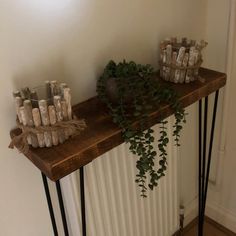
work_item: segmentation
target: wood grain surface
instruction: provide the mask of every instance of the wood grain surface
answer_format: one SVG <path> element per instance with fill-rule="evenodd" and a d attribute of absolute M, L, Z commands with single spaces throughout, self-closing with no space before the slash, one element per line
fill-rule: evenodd
<path fill-rule="evenodd" d="M 114 124 L 105 106 L 99 101 L 97 97 L 94 97 L 73 107 L 73 111 L 78 117 L 86 120 L 88 128 L 78 136 L 68 140 L 63 144 L 49 148 L 30 148 L 30 150 L 26 156 L 35 165 L 47 176 L 52 180 L 55 181 L 69 174 L 92 161 L 94 159 L 122 143 L 123 141 L 121 134 L 121 130 Z M 203 79 L 204 77 L 205 82 L 198 81 L 188 84 L 174 84 L 165 81 L 178 92 L 180 101 L 184 107 L 186 107 L 221 88 L 226 84 L 226 74 L 202 68 L 201 67 L 200 74 Z M 159 109 L 149 113 L 148 126 L 152 126 L 158 123 L 162 119 L 174 114 L 169 105 L 163 105 Z M 10 132 L 11 137 L 18 135 L 22 132 L 18 129 L 15 129 Z"/>

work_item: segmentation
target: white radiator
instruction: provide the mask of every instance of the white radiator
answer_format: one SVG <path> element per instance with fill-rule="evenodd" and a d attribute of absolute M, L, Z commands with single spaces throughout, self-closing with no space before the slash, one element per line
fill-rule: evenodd
<path fill-rule="evenodd" d="M 153 192 L 149 191 L 148 198 L 144 199 L 140 197 L 140 190 L 135 182 L 136 168 L 136 157 L 131 154 L 128 149 L 128 145 L 124 144 L 117 147 L 95 160 L 84 168 L 85 174 L 85 194 L 86 204 L 87 236 L 171 236 L 178 229 L 179 221 L 178 210 L 179 206 L 178 199 L 177 152 L 171 139 L 168 149 L 169 154 L 167 175 L 161 180 L 159 185 Z M 77 236 L 81 235 L 81 222 L 80 209 L 79 186 L 79 172 L 76 172 L 70 176 L 65 178 L 62 185 L 71 235 Z M 158 139 L 158 126 L 155 126 L 156 140 Z M 170 124 L 169 126 L 170 137 L 171 137 Z"/>

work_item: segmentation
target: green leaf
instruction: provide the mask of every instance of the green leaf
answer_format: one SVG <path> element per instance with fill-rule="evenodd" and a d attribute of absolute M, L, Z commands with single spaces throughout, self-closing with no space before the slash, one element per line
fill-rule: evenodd
<path fill-rule="evenodd" d="M 127 138 L 130 138 L 135 134 L 131 131 L 127 131 L 126 130 L 125 135 Z"/>
<path fill-rule="evenodd" d="M 136 113 L 135 111 L 133 115 L 136 117 L 140 116 L 141 114 L 141 113 L 137 111 Z"/>
<path fill-rule="evenodd" d="M 143 109 L 141 105 L 136 105 L 135 108 L 137 111 L 141 111 Z"/>

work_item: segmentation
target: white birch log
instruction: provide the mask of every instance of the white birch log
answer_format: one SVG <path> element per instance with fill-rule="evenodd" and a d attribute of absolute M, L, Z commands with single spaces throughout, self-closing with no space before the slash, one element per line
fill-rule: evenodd
<path fill-rule="evenodd" d="M 161 64 L 160 69 L 160 77 L 163 78 L 164 78 L 163 73 L 163 67 Z M 163 62 L 163 53 L 161 53 L 160 56 L 160 62 Z"/>
<path fill-rule="evenodd" d="M 192 47 L 196 45 L 196 40 L 191 40 L 190 43 L 191 48 Z"/>
<path fill-rule="evenodd" d="M 24 108 L 26 120 L 28 126 L 30 127 L 34 127 L 34 124 L 32 110 L 32 105 L 30 100 L 25 100 L 24 103 Z M 36 135 L 34 134 L 29 135 L 31 136 L 31 139 L 32 145 L 35 149 L 36 148 L 38 147 L 38 140 Z"/>
<path fill-rule="evenodd" d="M 172 46 L 175 46 L 177 43 L 177 38 L 175 37 L 171 37 L 171 42 Z"/>
<path fill-rule="evenodd" d="M 186 47 L 187 45 L 187 41 L 188 41 L 186 37 L 183 37 L 182 40 L 181 45 L 182 43 L 182 46 Z"/>
<path fill-rule="evenodd" d="M 194 52 L 194 65 L 195 65 L 199 62 L 200 58 L 200 54 L 199 50 L 196 49 Z M 190 78 L 191 80 L 192 81 L 196 80 L 197 77 L 198 79 L 199 69 L 197 68 L 193 70 L 193 76 Z"/>
<path fill-rule="evenodd" d="M 31 127 L 35 126 L 34 125 L 32 111 L 32 105 L 30 100 L 25 100 L 24 103 L 25 114 L 27 122 L 27 125 Z"/>
<path fill-rule="evenodd" d="M 177 53 L 178 52 L 173 52 L 172 57 L 172 63 L 171 63 L 174 67 L 176 65 Z M 171 70 L 171 74 L 170 81 L 173 82 L 174 82 L 175 74 L 175 68 L 172 68 Z"/>
<path fill-rule="evenodd" d="M 206 41 L 202 40 L 201 41 L 196 43 L 196 50 L 194 52 L 194 64 L 196 65 L 200 61 L 202 57 L 202 52 L 201 54 L 202 49 L 206 47 L 208 43 Z M 197 77 L 198 79 L 199 69 L 200 68 L 195 68 L 197 69 L 194 69 L 193 73 L 193 77 L 191 77 L 192 81 L 194 81 Z"/>
<path fill-rule="evenodd" d="M 186 69 L 182 69 L 184 70 L 181 70 L 180 75 L 180 83 L 184 83 L 186 75 Z M 184 66 L 182 67 L 187 67 L 189 59 L 189 53 L 185 53 L 182 65 Z"/>
<path fill-rule="evenodd" d="M 54 106 L 53 105 L 49 105 L 51 106 L 48 106 L 49 114 L 50 123 L 51 125 L 55 125 L 57 121 L 56 115 L 56 111 Z M 58 145 L 59 143 L 58 132 L 56 131 L 52 131 L 52 142 L 54 146 Z"/>
<path fill-rule="evenodd" d="M 167 63 L 166 62 L 167 54 L 166 55 L 166 50 L 163 50 L 163 64 Z M 167 70 L 166 66 L 163 66 L 163 77 L 166 81 L 167 74 L 166 76 L 166 68 Z"/>
<path fill-rule="evenodd" d="M 46 100 L 40 100 L 39 103 L 39 108 L 41 115 L 42 120 L 42 124 L 45 126 L 49 126 L 50 122 L 49 118 L 47 102 Z M 46 147 L 51 147 L 52 145 L 52 141 L 51 132 L 44 132 L 44 139 Z"/>
<path fill-rule="evenodd" d="M 54 96 L 53 100 L 56 111 L 57 120 L 60 121 L 64 120 L 63 119 L 62 112 L 61 101 L 61 97 L 57 95 L 58 96 Z"/>
<path fill-rule="evenodd" d="M 200 52 L 201 52 L 203 48 L 207 46 L 208 43 L 203 40 L 201 40 L 201 41 L 196 43 L 196 49 Z"/>
<path fill-rule="evenodd" d="M 13 92 L 13 97 L 21 97 L 21 92 L 18 90 L 17 90 Z"/>
<path fill-rule="evenodd" d="M 67 88 L 68 87 L 66 83 L 60 83 L 60 94 L 64 100 L 64 88 Z"/>
<path fill-rule="evenodd" d="M 47 102 L 46 100 L 40 100 L 39 103 L 39 108 L 41 115 L 42 123 L 44 126 L 48 126 L 50 124 L 48 111 Z"/>
<path fill-rule="evenodd" d="M 188 66 L 193 66 L 195 62 L 194 51 L 195 51 L 195 47 L 193 45 L 190 49 L 189 55 L 189 59 Z M 185 83 L 190 83 L 188 82 L 192 81 L 193 74 L 193 70 L 191 69 L 187 69 L 185 81 Z"/>
<path fill-rule="evenodd" d="M 178 66 L 182 66 L 182 64 L 186 48 L 185 47 L 181 47 L 179 50 L 179 51 L 176 61 L 176 65 Z M 179 82 L 180 78 L 180 70 L 178 69 L 176 69 L 175 73 L 175 77 L 174 82 L 177 83 Z"/>
<path fill-rule="evenodd" d="M 59 94 L 60 90 L 59 92 L 59 87 L 57 82 L 55 79 L 54 81 L 50 81 L 51 93 L 53 97 Z"/>
<path fill-rule="evenodd" d="M 20 107 L 19 111 L 21 116 L 23 125 L 26 126 L 27 126 L 27 122 L 25 112 L 23 105 L 22 107 Z M 30 146 L 32 144 L 31 137 L 29 134 L 27 137 L 27 141 Z"/>
<path fill-rule="evenodd" d="M 25 101 L 25 99 L 30 99 L 30 95 L 31 93 L 29 88 L 27 87 L 21 89 L 22 97 Z"/>
<path fill-rule="evenodd" d="M 170 44 L 168 44 L 166 48 L 166 64 L 170 65 L 169 66 L 171 65 L 172 55 L 172 45 Z M 166 80 L 168 81 L 170 80 L 170 76 L 171 68 L 167 66 L 166 69 Z"/>
<path fill-rule="evenodd" d="M 72 112 L 71 97 L 71 92 L 70 88 L 64 88 L 64 94 L 63 92 L 64 96 L 64 100 L 65 100 L 67 105 L 68 119 L 71 120 L 72 118 Z"/>
<path fill-rule="evenodd" d="M 170 38 L 166 38 L 164 41 L 165 45 L 165 47 L 169 44 L 171 44 L 171 39 Z"/>
<path fill-rule="evenodd" d="M 201 42 L 197 42 L 195 48 L 197 49 L 194 52 L 194 63 L 195 65 L 200 61 L 202 57 L 202 53 L 201 52 L 203 48 L 207 46 L 208 43 L 203 40 L 199 41 Z M 197 69 L 194 69 L 193 73 L 194 77 L 193 75 L 192 80 L 196 79 L 197 77 L 198 79 L 199 69 L 200 68 L 195 68 Z"/>
<path fill-rule="evenodd" d="M 56 112 L 57 120 L 57 121 L 61 122 L 59 121 L 63 121 L 62 111 L 61 102 L 61 97 L 59 96 L 54 96 L 54 104 Z M 59 142 L 62 143 L 65 141 L 65 137 L 64 130 L 60 129 L 62 130 L 58 130 L 58 132 Z"/>
<path fill-rule="evenodd" d="M 164 63 L 163 62 L 163 59 L 164 55 L 165 45 L 164 41 L 161 41 L 160 46 L 160 62 Z M 163 68 L 165 67 L 161 66 L 160 70 L 160 74 L 161 78 L 164 78 Z"/>
<path fill-rule="evenodd" d="M 39 109 L 37 108 L 33 108 L 32 112 L 33 116 L 34 124 L 36 128 L 41 126 L 42 125 Z M 37 132 L 36 136 L 37 136 L 39 147 L 44 147 L 45 145 L 44 137 L 44 133 L 42 132 Z"/>
<path fill-rule="evenodd" d="M 67 105 L 66 101 L 62 100 L 61 102 L 62 112 L 63 120 L 66 121 L 68 120 L 68 112 Z M 72 132 L 68 129 L 64 129 L 65 137 L 66 141 L 68 139 L 71 133 Z"/>
<path fill-rule="evenodd" d="M 67 121 L 68 119 L 68 115 L 67 102 L 64 100 L 61 101 L 62 116 L 64 121 Z"/>
<path fill-rule="evenodd" d="M 66 83 L 60 83 L 60 87 L 63 93 L 63 89 L 67 87 L 68 87 Z"/>
<path fill-rule="evenodd" d="M 22 123 L 22 119 L 20 111 L 20 107 L 23 105 L 23 101 L 21 97 L 15 97 L 15 104 L 17 116 L 20 123 Z"/>

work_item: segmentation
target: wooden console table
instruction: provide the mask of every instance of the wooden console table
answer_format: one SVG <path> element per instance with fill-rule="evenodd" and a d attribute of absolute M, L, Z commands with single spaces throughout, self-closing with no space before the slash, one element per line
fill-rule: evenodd
<path fill-rule="evenodd" d="M 50 148 L 41 148 L 35 149 L 31 148 L 26 156 L 35 165 L 39 168 L 42 174 L 48 204 L 54 232 L 54 235 L 58 235 L 55 219 L 48 187 L 47 177 L 56 182 L 57 191 L 59 200 L 65 235 L 69 235 L 68 230 L 65 213 L 60 184 L 60 179 L 78 169 L 80 169 L 81 197 L 81 208 L 83 232 L 83 236 L 86 236 L 85 202 L 84 187 L 84 174 L 83 167 L 97 157 L 117 146 L 123 142 L 121 131 L 113 122 L 105 106 L 99 101 L 97 97 L 94 97 L 73 107 L 73 111 L 77 116 L 85 119 L 87 123 L 88 127 L 81 135 L 69 140 L 61 145 Z M 201 77 L 205 80 L 204 82 L 198 81 L 188 84 L 176 84 L 168 83 L 172 88 L 176 90 L 179 96 L 179 100 L 184 108 L 198 101 L 199 101 L 199 228 L 199 236 L 203 236 L 203 227 L 209 175 L 211 160 L 211 156 L 214 136 L 215 120 L 216 116 L 219 91 L 226 83 L 226 74 L 202 68 L 201 67 L 200 72 Z M 148 126 L 152 126 L 156 124 L 161 120 L 173 114 L 173 111 L 169 105 L 163 105 L 158 110 L 152 111 L 149 115 Z M 208 158 L 206 158 L 207 123 L 208 105 L 208 95 L 215 92 L 215 97 L 209 147 Z M 21 129 L 13 129 L 10 134 L 13 137 L 21 133 Z M 205 98 L 204 115 L 204 122 L 202 122 L 202 99 Z"/>

